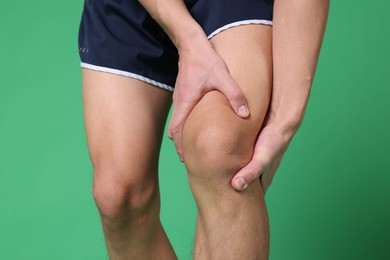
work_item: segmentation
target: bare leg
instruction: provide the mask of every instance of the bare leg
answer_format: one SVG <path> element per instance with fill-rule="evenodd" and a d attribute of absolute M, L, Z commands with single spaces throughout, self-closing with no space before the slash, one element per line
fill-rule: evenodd
<path fill-rule="evenodd" d="M 225 60 L 230 72 L 246 96 L 251 114 L 249 119 L 245 120 L 235 115 L 225 97 L 219 91 L 212 91 L 206 94 L 193 110 L 185 123 L 183 135 L 183 144 L 184 158 L 188 172 L 189 182 L 198 207 L 198 215 L 194 254 L 194 259 L 225 259 L 267 259 L 269 250 L 269 224 L 264 195 L 259 181 L 250 185 L 244 192 L 235 192 L 230 185 L 230 181 L 235 172 L 251 160 L 255 140 L 263 121 L 270 100 L 272 77 L 271 28 L 267 26 L 257 25 L 246 25 L 227 30 L 214 37 L 211 41 L 215 48 Z"/>
<path fill-rule="evenodd" d="M 159 219 L 160 201 L 158 182 L 158 160 L 164 126 L 171 102 L 171 94 L 165 91 L 133 79 L 106 73 L 83 69 L 83 98 L 85 126 L 89 151 L 94 170 L 93 193 L 96 204 L 100 214 L 109 255 L 111 260 L 143 259 L 177 259 Z"/>

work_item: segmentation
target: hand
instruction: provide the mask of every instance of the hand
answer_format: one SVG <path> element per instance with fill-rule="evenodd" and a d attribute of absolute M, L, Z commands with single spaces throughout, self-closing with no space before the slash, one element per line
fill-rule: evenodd
<path fill-rule="evenodd" d="M 249 110 L 244 96 L 240 89 L 230 75 L 224 61 L 212 47 L 211 45 L 207 46 L 203 45 L 202 48 L 193 48 L 184 52 L 180 53 L 179 66 L 179 71 L 173 95 L 173 100 L 174 104 L 168 132 L 168 137 L 174 141 L 178 153 L 181 161 L 184 161 L 182 150 L 182 131 L 184 123 L 193 108 L 206 93 L 212 90 L 217 90 L 225 95 L 233 109 L 240 117 L 245 118 L 249 116 Z"/>
<path fill-rule="evenodd" d="M 261 130 L 256 142 L 252 159 L 249 163 L 238 171 L 231 180 L 231 184 L 234 189 L 238 191 L 242 191 L 249 185 L 260 178 L 260 179 L 264 194 L 266 192 L 272 181 L 276 171 L 279 166 L 283 156 L 297 129 L 290 131 L 282 131 L 280 127 L 278 127 L 271 123 L 265 122 L 265 126 Z"/>

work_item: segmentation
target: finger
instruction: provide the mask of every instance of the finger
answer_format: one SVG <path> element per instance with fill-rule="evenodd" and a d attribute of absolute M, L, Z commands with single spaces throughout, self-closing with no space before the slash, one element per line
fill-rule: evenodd
<path fill-rule="evenodd" d="M 182 129 L 183 125 L 191 110 L 192 109 L 188 103 L 184 103 L 177 101 L 179 102 L 174 103 L 172 114 L 168 129 L 168 137 L 173 140 L 175 135 L 180 132 L 182 131 Z"/>
<path fill-rule="evenodd" d="M 174 142 L 176 149 L 178 155 L 181 162 L 184 162 L 184 160 L 182 148 L 182 135 L 180 130 L 174 137 Z"/>
<path fill-rule="evenodd" d="M 238 171 L 232 179 L 231 182 L 231 186 L 237 191 L 242 191 L 246 189 L 253 181 L 258 180 L 258 179 L 262 172 L 266 170 L 267 162 L 265 161 L 260 161 L 256 159 L 252 159 L 252 161 L 248 163 L 248 164 Z"/>
<path fill-rule="evenodd" d="M 185 121 L 190 113 L 194 106 L 198 103 L 202 96 L 201 93 L 191 93 L 185 98 L 181 97 L 181 95 L 179 94 L 174 93 L 172 116 L 169 124 L 168 133 L 168 137 L 172 139 L 173 139 L 173 137 L 177 132 L 181 131 Z"/>
<path fill-rule="evenodd" d="M 177 153 L 178 153 L 181 161 L 184 161 L 183 157 L 182 148 L 182 134 L 183 126 L 188 116 L 194 107 L 201 98 L 193 95 L 188 101 L 184 102 L 180 100 L 176 100 L 173 108 L 172 115 L 169 126 L 168 131 L 168 137 L 174 141 Z"/>
<path fill-rule="evenodd" d="M 266 138 L 260 133 L 256 143 L 253 156 L 251 161 L 237 172 L 232 179 L 231 184 L 234 189 L 238 191 L 242 191 L 251 183 L 259 178 L 259 177 L 267 168 L 271 164 L 272 160 L 276 155 L 276 150 L 273 143 L 268 143 Z"/>
<path fill-rule="evenodd" d="M 173 141 L 180 160 L 183 161 L 182 157 L 181 138 L 182 127 L 180 127 L 180 121 L 175 121 L 177 117 L 177 107 L 174 106 L 172 113 L 172 115 L 168 130 L 168 137 Z"/>
<path fill-rule="evenodd" d="M 168 133 L 168 137 L 174 141 L 175 147 L 181 161 L 183 161 L 182 148 L 182 141 L 181 143 L 182 137 L 182 132 L 183 124 L 185 119 L 184 116 L 187 117 L 184 113 L 184 115 L 177 112 L 181 112 L 182 113 L 186 111 L 180 110 L 180 108 L 174 107 L 173 112 L 172 110 L 172 115 L 169 127 Z"/>
<path fill-rule="evenodd" d="M 249 111 L 245 96 L 244 95 L 241 90 L 233 79 L 229 76 L 227 76 L 222 84 L 219 84 L 219 86 L 218 90 L 225 95 L 236 114 L 243 118 L 245 118 L 249 116 Z"/>

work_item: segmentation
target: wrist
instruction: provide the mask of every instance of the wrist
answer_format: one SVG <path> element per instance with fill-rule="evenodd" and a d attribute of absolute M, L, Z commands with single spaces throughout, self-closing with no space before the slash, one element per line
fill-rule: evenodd
<path fill-rule="evenodd" d="M 178 50 L 179 54 L 179 55 L 183 53 L 195 50 L 198 52 L 207 48 L 211 47 L 211 45 L 206 36 L 202 28 L 197 24 L 186 28 L 185 27 L 179 32 L 178 32 L 172 37 L 173 39 L 174 44 Z"/>
<path fill-rule="evenodd" d="M 272 126 L 272 128 L 276 129 L 281 132 L 291 137 L 295 135 L 302 123 L 304 115 L 304 110 L 300 110 L 292 111 L 292 110 L 284 112 L 278 111 L 280 112 L 274 111 L 271 109 L 268 115 L 267 124 L 268 125 Z"/>
<path fill-rule="evenodd" d="M 193 18 L 186 7 L 184 1 L 154 1 L 140 0 L 140 2 L 149 13 L 159 24 L 168 35 L 175 46 L 179 51 L 191 48 L 194 44 L 198 44 L 202 43 L 202 45 L 209 43 L 206 35 L 201 27 Z"/>
<path fill-rule="evenodd" d="M 293 84 L 282 84 L 275 82 L 274 83 L 272 96 L 268 114 L 268 122 L 270 123 L 282 131 L 293 135 L 297 132 L 303 120 L 309 97 L 310 96 L 311 82 L 301 81 L 299 83 Z"/>

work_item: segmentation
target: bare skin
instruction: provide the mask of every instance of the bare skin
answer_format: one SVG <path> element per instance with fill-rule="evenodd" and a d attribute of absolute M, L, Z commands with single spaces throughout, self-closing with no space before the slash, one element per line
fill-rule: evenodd
<path fill-rule="evenodd" d="M 165 91 L 133 79 L 95 71 L 83 70 L 83 97 L 87 138 L 91 158 L 94 168 L 94 197 L 100 213 L 110 259 L 177 259 L 159 220 L 159 196 L 157 178 L 158 157 L 164 125 L 170 104 L 171 94 Z M 202 176 L 192 164 L 198 162 L 197 149 L 186 149 L 190 183 L 199 207 L 198 225 L 195 244 L 194 259 L 230 259 L 220 253 L 221 244 L 226 245 L 226 236 L 234 235 L 243 239 L 231 239 L 229 257 L 248 254 L 249 259 L 266 259 L 268 254 L 269 234 L 266 208 L 260 182 L 253 184 L 246 192 L 239 194 L 231 188 L 229 182 L 234 172 L 250 160 L 256 136 L 260 128 L 269 102 L 271 82 L 271 28 L 266 26 L 242 26 L 224 32 L 212 39 L 213 48 L 226 60 L 226 64 L 248 100 L 248 105 L 254 110 L 249 119 L 242 119 L 235 114 L 224 95 L 216 91 L 211 91 L 201 99 L 187 121 L 183 139 L 187 146 L 198 137 L 204 124 L 213 125 L 205 119 L 221 124 L 227 123 L 222 129 L 234 129 L 234 131 L 223 133 L 231 136 L 221 136 L 220 140 L 239 140 L 234 138 L 240 136 L 240 148 L 233 142 L 235 152 L 233 157 L 220 157 L 224 160 L 236 160 L 229 169 L 221 165 L 220 171 L 211 171 Z M 213 216 L 219 216 L 231 207 L 224 223 L 232 227 L 231 232 L 219 233 Z M 209 179 L 209 174 L 221 175 L 205 186 L 195 176 Z M 219 200 L 223 208 L 212 213 L 211 209 L 214 204 L 208 204 L 208 200 Z M 210 189 L 223 189 L 227 196 L 222 198 L 219 193 L 210 192 Z M 206 201 L 198 196 L 200 192 L 209 190 Z M 239 217 L 240 221 L 235 223 L 237 212 L 246 212 Z M 234 45 L 247 47 L 231 51 Z M 205 161 L 203 167 L 208 168 L 211 161 Z M 238 43 L 234 36 L 239 34 L 241 41 Z M 244 222 L 246 228 L 237 230 Z M 203 243 L 210 245 L 210 249 L 204 248 Z M 260 38 L 264 44 L 256 44 Z M 210 109 L 214 112 L 205 113 Z M 228 206 L 226 198 L 230 201 Z"/>
<path fill-rule="evenodd" d="M 93 187 L 93 193 L 100 215 L 109 255 L 111 260 L 137 259 L 177 259 L 159 220 L 160 200 L 158 185 L 158 160 L 164 126 L 171 103 L 171 93 L 133 79 L 106 73 L 83 69 L 83 99 L 85 126 L 89 151 L 94 170 Z"/>
<path fill-rule="evenodd" d="M 247 184 L 258 180 L 260 175 L 262 185 L 265 193 L 270 185 L 282 159 L 291 141 L 298 130 L 303 120 L 312 85 L 327 21 L 330 0 L 275 0 L 273 22 L 273 44 L 272 48 L 273 56 L 273 79 L 272 96 L 267 117 L 257 139 L 252 160 L 233 177 L 231 183 L 233 188 L 239 191 Z"/>
<path fill-rule="evenodd" d="M 191 112 L 186 121 L 183 130 L 183 151 L 184 159 L 188 172 L 189 182 L 198 207 L 198 216 L 194 255 L 194 259 L 264 259 L 268 259 L 269 249 L 269 227 L 267 211 L 263 192 L 260 181 L 254 182 L 242 192 L 237 192 L 231 188 L 230 181 L 236 172 L 251 160 L 257 135 L 260 129 L 267 110 L 271 94 L 272 76 L 272 63 L 271 48 L 272 28 L 264 25 L 249 25 L 232 28 L 223 32 L 211 39 L 212 46 L 224 59 L 231 75 L 241 89 L 245 96 L 251 113 L 249 119 L 242 119 L 235 114 L 225 96 L 218 91 L 207 92 Z"/>
<path fill-rule="evenodd" d="M 267 118 L 265 114 L 268 106 L 271 81 L 271 64 L 270 31 L 259 29 L 244 32 L 252 26 L 242 26 L 243 30 L 235 31 L 243 37 L 229 36 L 230 29 L 213 38 L 210 45 L 203 32 L 186 11 L 182 1 L 176 0 L 159 1 L 141 0 L 143 4 L 168 33 L 179 51 L 181 64 L 174 96 L 175 105 L 168 135 L 174 140 L 178 153 L 188 169 L 190 185 L 198 205 L 199 212 L 194 255 L 194 259 L 267 259 L 269 243 L 268 223 L 264 195 L 287 147 L 302 121 L 309 94 L 324 30 L 329 0 L 276 1 L 273 47 L 274 57 L 274 72 L 273 93 Z M 163 129 L 170 103 L 170 94 L 141 82 L 99 72 L 83 71 L 83 97 L 88 145 L 94 168 L 94 197 L 101 216 L 110 259 L 177 259 L 159 220 L 159 195 L 157 179 L 158 152 L 160 148 Z M 242 44 L 253 52 L 242 53 Z M 188 73 L 197 68 L 197 74 Z M 174 23 L 180 15 L 180 23 Z M 260 184 L 259 177 L 262 173 L 263 177 Z M 242 110 L 242 106 L 250 108 Z"/>
<path fill-rule="evenodd" d="M 287 148 L 302 122 L 306 108 L 324 34 L 329 7 L 330 0 L 275 0 L 273 23 L 273 93 L 269 110 L 262 129 L 257 138 L 254 152 L 251 160 L 248 164 L 235 174 L 231 181 L 232 188 L 238 191 L 242 191 L 252 182 L 261 178 L 262 186 L 265 192 L 270 185 Z M 181 73 L 179 69 L 179 79 L 184 78 L 177 83 L 174 98 L 173 115 L 171 119 L 168 136 L 174 141 L 179 156 L 183 161 L 182 150 L 182 129 L 185 121 L 190 111 L 204 94 L 214 88 L 220 91 L 225 95 L 235 112 L 242 118 L 247 118 L 247 113 L 241 114 L 239 108 L 245 106 L 244 98 L 220 62 L 213 62 L 215 55 L 211 52 L 202 30 L 189 14 L 182 0 L 167 0 L 163 1 L 149 0 L 140 0 L 140 2 L 168 34 L 184 59 Z M 215 79 L 221 79 L 222 86 L 215 83 Z M 202 77 L 202 84 L 194 84 L 200 83 L 198 77 Z M 194 70 L 198 73 L 188 73 Z M 191 56 L 192 53 L 200 54 Z M 206 69 L 202 71 L 199 67 Z"/>
<path fill-rule="evenodd" d="M 203 30 L 197 22 L 193 19 L 182 0 L 167 0 L 163 1 L 149 0 L 140 0 L 140 2 L 154 19 L 162 26 L 178 50 L 180 58 L 179 65 L 179 71 L 173 96 L 174 105 L 168 131 L 168 137 L 174 141 L 177 152 L 181 161 L 183 161 L 182 150 L 182 128 L 190 112 L 202 97 L 206 93 L 212 90 L 218 90 L 226 96 L 233 110 L 242 118 L 248 118 L 249 112 L 244 95 L 231 76 L 224 61 L 212 47 Z"/>

